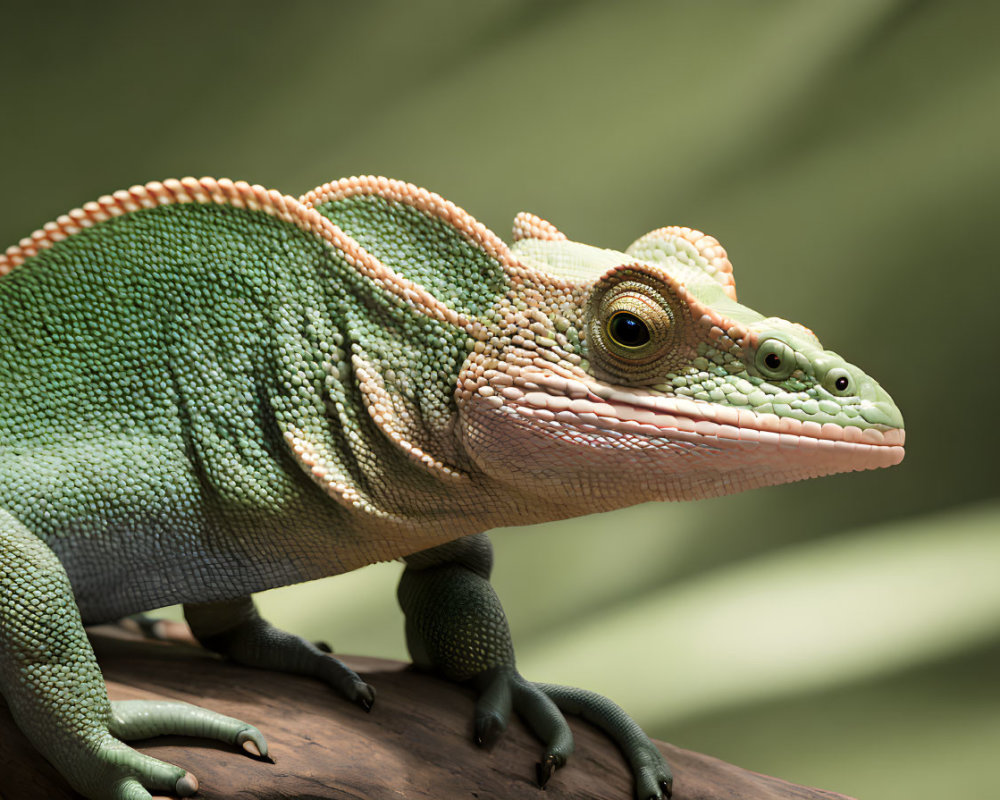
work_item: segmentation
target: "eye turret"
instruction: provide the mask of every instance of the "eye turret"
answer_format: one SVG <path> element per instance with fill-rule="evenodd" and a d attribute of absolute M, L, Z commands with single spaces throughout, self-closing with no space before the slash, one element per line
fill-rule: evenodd
<path fill-rule="evenodd" d="M 669 288 L 642 271 L 623 269 L 604 284 L 598 284 L 591 298 L 588 313 L 588 346 L 591 363 L 600 372 L 631 383 L 650 379 L 670 371 L 672 357 L 676 357 L 684 325 L 675 307 L 679 303 Z"/>

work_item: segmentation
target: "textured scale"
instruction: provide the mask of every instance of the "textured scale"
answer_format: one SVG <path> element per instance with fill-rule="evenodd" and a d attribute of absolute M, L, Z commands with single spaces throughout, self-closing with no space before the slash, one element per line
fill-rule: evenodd
<path fill-rule="evenodd" d="M 549 741 L 542 782 L 573 748 L 552 702 L 587 711 L 625 747 L 645 796 L 659 796 L 670 772 L 621 710 L 578 693 L 532 686 L 517 675 L 503 611 L 489 585 L 488 545 L 453 551 L 448 543 L 493 527 L 580 515 L 647 501 L 704 497 L 841 471 L 888 466 L 903 458 L 902 418 L 887 394 L 867 374 L 823 347 L 808 328 L 758 313 L 737 302 L 732 265 L 718 241 L 690 228 L 661 227 L 620 252 L 578 244 L 534 214 L 518 214 L 511 248 L 453 203 L 409 184 L 366 176 L 325 184 L 299 200 L 240 182 L 186 179 L 133 187 L 73 210 L 0 255 L 0 671 L 5 696 L 28 735 L 87 796 L 124 798 L 121 765 L 138 754 L 97 767 L 84 754 L 126 748 L 108 732 L 115 720 L 81 625 L 173 603 L 218 604 L 192 616 L 203 635 L 234 657 L 254 650 L 252 635 L 295 653 L 270 662 L 319 675 L 369 708 L 373 697 L 356 676 L 261 622 L 238 599 L 260 590 L 351 570 L 376 561 L 413 556 L 400 590 L 414 659 L 457 679 L 481 676 L 483 736 L 515 708 Z M 223 741 L 247 743 L 249 725 L 186 710 L 156 713 L 158 729 L 212 730 Z M 191 792 L 195 779 L 176 767 L 135 761 L 146 787 Z M 236 608 L 239 621 L 220 624 L 218 614 Z"/>

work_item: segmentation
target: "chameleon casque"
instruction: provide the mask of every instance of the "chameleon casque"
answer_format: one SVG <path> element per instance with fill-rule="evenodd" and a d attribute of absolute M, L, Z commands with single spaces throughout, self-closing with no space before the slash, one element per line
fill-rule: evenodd
<path fill-rule="evenodd" d="M 398 591 L 414 663 L 478 687 L 474 732 L 480 743 L 500 733 L 513 711 L 523 715 L 544 746 L 538 777 L 543 784 L 572 752 L 572 737 L 559 709 L 582 714 L 607 730 L 631 763 L 639 799 L 669 796 L 672 776 L 658 751 L 619 707 L 592 692 L 529 682 L 517 672 L 506 620 L 491 586 L 488 528 L 576 516 L 649 501 L 700 498 L 833 473 L 894 465 L 903 458 L 903 421 L 891 399 L 871 377 L 822 346 L 808 328 L 759 314 L 736 301 L 731 264 L 717 240 L 687 228 L 661 227 L 619 252 L 575 243 L 534 214 L 518 214 L 511 247 L 457 206 L 426 190 L 386 178 L 362 177 L 326 184 L 298 199 L 241 182 L 207 179 L 156 182 L 108 195 L 60 217 L 0 257 L 0 687 L 21 729 L 77 790 L 93 799 L 136 800 L 164 791 L 188 796 L 198 788 L 194 775 L 129 749 L 122 741 L 167 733 L 211 736 L 262 756 L 268 749 L 258 729 L 187 704 L 111 703 L 83 626 L 178 602 L 201 643 L 242 663 L 318 676 L 366 709 L 374 702 L 373 688 L 333 657 L 260 619 L 249 595 L 399 557 L 407 563 Z"/>

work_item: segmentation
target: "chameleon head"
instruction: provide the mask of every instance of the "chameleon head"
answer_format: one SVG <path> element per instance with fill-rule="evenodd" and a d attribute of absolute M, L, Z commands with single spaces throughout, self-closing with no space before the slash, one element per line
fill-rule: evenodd
<path fill-rule="evenodd" d="M 903 417 L 887 393 L 862 370 L 822 346 L 810 329 L 776 318 L 768 318 L 737 302 L 730 262 L 717 240 L 687 228 L 662 228 L 643 237 L 622 253 L 570 242 L 548 222 L 523 213 L 515 221 L 514 253 L 521 268 L 514 271 L 512 292 L 496 307 L 491 334 L 467 363 L 459 388 L 469 402 L 462 403 L 464 444 L 480 469 L 521 493 L 556 504 L 565 496 L 577 511 L 588 497 L 593 511 L 653 500 L 678 500 L 712 496 L 832 473 L 895 465 L 903 459 Z"/>

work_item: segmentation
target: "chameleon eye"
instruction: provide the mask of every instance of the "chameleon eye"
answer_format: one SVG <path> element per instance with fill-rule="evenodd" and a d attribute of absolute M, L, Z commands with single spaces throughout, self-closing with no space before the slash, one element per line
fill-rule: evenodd
<path fill-rule="evenodd" d="M 648 326 L 636 315 L 627 311 L 618 311 L 611 316 L 607 323 L 607 334 L 614 343 L 623 348 L 638 348 L 649 342 L 651 337 Z"/>
<path fill-rule="evenodd" d="M 644 291 L 622 291 L 607 298 L 600 313 L 600 318 L 605 321 L 599 327 L 601 348 L 612 356 L 629 364 L 644 363 L 661 355 L 671 337 L 672 317 L 669 307 L 662 305 Z"/>
<path fill-rule="evenodd" d="M 783 380 L 789 377 L 796 367 L 796 361 L 794 352 L 788 345 L 776 338 L 770 338 L 759 343 L 755 360 L 755 365 L 759 373 L 764 377 L 770 380 Z"/>
<path fill-rule="evenodd" d="M 613 379 L 629 382 L 640 382 L 662 374 L 666 368 L 666 361 L 676 350 L 683 327 L 683 318 L 679 323 L 665 287 L 656 286 L 645 274 L 620 272 L 614 275 L 610 287 L 598 284 L 591 298 L 588 310 L 587 344 L 591 365 L 598 373 Z"/>

